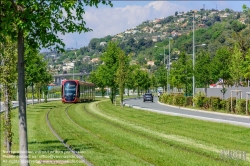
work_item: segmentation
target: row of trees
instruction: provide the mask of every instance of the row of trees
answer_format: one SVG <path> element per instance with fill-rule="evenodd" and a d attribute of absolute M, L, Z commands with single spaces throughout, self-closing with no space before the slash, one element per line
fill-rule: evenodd
<path fill-rule="evenodd" d="M 131 55 L 125 56 L 123 52 L 116 43 L 110 42 L 105 52 L 101 58 L 104 64 L 98 67 L 98 69 L 91 74 L 91 81 L 96 83 L 97 86 L 101 88 L 104 96 L 104 87 L 111 87 L 111 101 L 113 102 L 118 86 L 119 88 L 121 97 L 126 86 L 129 89 L 138 90 L 138 94 L 142 90 L 146 91 L 150 88 L 155 89 L 160 86 L 166 88 L 168 83 L 172 89 L 174 88 L 180 91 L 184 91 L 186 95 L 192 95 L 192 77 L 195 76 L 196 87 L 202 87 L 206 89 L 210 84 L 215 83 L 220 79 L 223 80 L 222 84 L 223 88 L 222 92 L 224 97 L 226 91 L 225 86 L 234 86 L 238 87 L 241 81 L 250 79 L 250 72 L 249 68 L 250 60 L 250 52 L 248 51 L 244 52 L 239 43 L 234 42 L 234 47 L 222 47 L 217 50 L 215 55 L 213 57 L 209 52 L 201 50 L 197 54 L 195 60 L 195 66 L 193 66 L 193 57 L 186 53 L 182 52 L 177 60 L 172 62 L 171 68 L 170 72 L 166 65 L 162 65 L 153 73 L 148 72 L 148 70 L 142 68 L 138 65 L 129 65 L 132 58 Z"/>
<path fill-rule="evenodd" d="M 49 48 L 53 47 L 62 52 L 65 45 L 58 35 L 59 34 L 71 33 L 78 32 L 78 33 L 90 31 L 92 29 L 87 28 L 83 17 L 85 7 L 88 6 L 92 7 L 93 6 L 97 7 L 99 3 L 112 6 L 112 2 L 108 1 L 93 0 L 87 1 L 63 1 L 51 0 L 47 1 L 29 0 L 24 0 L 6 1 L 0 1 L 0 28 L 1 56 L 4 52 L 3 46 L 8 44 L 7 37 L 17 46 L 16 52 L 17 56 L 18 85 L 19 115 L 18 114 L 19 122 L 19 152 L 20 164 L 23 166 L 28 166 L 29 164 L 28 152 L 27 123 L 26 116 L 25 79 L 25 52 L 29 47 L 33 51 L 43 48 Z M 31 83 L 35 83 L 32 80 Z"/>
<path fill-rule="evenodd" d="M 4 131 L 5 145 L 8 153 L 11 153 L 12 138 L 13 136 L 11 128 L 11 115 L 12 101 L 16 99 L 15 95 L 17 92 L 17 69 L 16 65 L 17 61 L 17 45 L 10 38 L 6 38 L 5 43 L 1 45 L 1 53 L 0 60 L 1 64 L 0 67 L 1 75 L 0 80 L 1 92 L 0 90 L 1 96 L 1 101 L 3 98 L 4 104 L 3 125 Z M 34 49 L 27 46 L 24 57 L 26 63 L 25 66 L 25 87 L 26 91 L 29 86 L 33 87 L 32 88 L 33 95 L 34 97 L 34 85 L 39 93 L 43 89 L 46 95 L 47 85 L 52 81 L 52 77 L 47 70 L 47 65 L 46 61 L 43 61 L 43 56 L 39 54 L 39 51 Z"/>
<path fill-rule="evenodd" d="M 105 95 L 105 87 L 110 87 L 111 91 L 110 98 L 112 103 L 114 102 L 115 96 L 119 87 L 119 93 L 121 97 L 121 106 L 123 106 L 123 95 L 126 86 L 129 89 L 138 90 L 138 96 L 140 91 L 145 91 L 149 89 L 151 85 L 157 85 L 151 83 L 154 77 L 150 77 L 150 76 L 147 70 L 143 70 L 139 65 L 130 65 L 131 59 L 131 54 L 127 55 L 125 53 L 118 45 L 118 44 L 113 42 L 109 42 L 107 47 L 101 58 L 103 64 L 99 66 L 97 70 L 93 71 L 90 76 L 90 81 L 95 83 L 99 87 L 101 88 L 102 95 Z"/>

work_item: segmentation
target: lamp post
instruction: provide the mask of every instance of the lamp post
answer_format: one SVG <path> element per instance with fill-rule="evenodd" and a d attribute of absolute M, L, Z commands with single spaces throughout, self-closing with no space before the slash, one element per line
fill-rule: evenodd
<path fill-rule="evenodd" d="M 170 91 L 170 85 L 168 80 L 170 75 L 170 39 L 172 39 L 172 37 L 169 37 L 169 51 L 168 64 L 168 70 L 167 77 L 168 75 L 167 80 L 167 92 L 169 95 Z"/>
<path fill-rule="evenodd" d="M 193 100 L 194 101 L 195 87 L 195 81 L 194 72 L 195 58 L 195 42 L 194 27 L 194 17 L 195 17 L 193 14 Z M 193 106 L 194 106 L 194 102 L 193 102 Z"/>
<path fill-rule="evenodd" d="M 193 98 L 194 100 L 195 88 L 195 78 L 194 74 L 195 60 L 195 47 L 200 46 L 206 46 L 206 44 L 195 45 L 195 33 L 194 29 L 195 31 L 194 22 L 195 14 L 193 14 Z M 193 106 L 195 106 L 194 103 L 193 101 Z"/>

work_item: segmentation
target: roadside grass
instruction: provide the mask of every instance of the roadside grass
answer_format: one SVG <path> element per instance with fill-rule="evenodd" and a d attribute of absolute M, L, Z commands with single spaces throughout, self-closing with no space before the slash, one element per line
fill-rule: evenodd
<path fill-rule="evenodd" d="M 107 115 L 111 117 L 119 117 L 123 120 L 129 121 L 127 123 L 132 123 L 139 124 L 154 131 L 158 131 L 167 134 L 173 134 L 190 138 L 195 139 L 198 141 L 205 141 L 208 145 L 213 144 L 217 146 L 225 149 L 229 149 L 250 152 L 250 140 L 249 142 L 250 134 L 250 128 L 243 127 L 231 125 L 223 123 L 219 123 L 211 122 L 189 118 L 187 118 L 176 116 L 170 116 L 136 109 L 132 109 L 128 107 L 124 107 L 122 110 L 120 107 L 115 107 L 109 102 L 103 102 L 98 105 L 101 111 Z"/>
<path fill-rule="evenodd" d="M 97 134 L 98 138 L 108 143 L 112 146 L 118 147 L 126 152 L 129 158 L 127 159 L 126 163 L 136 156 L 144 161 L 145 161 L 154 165 L 211 165 L 225 165 L 226 162 L 222 161 L 217 161 L 213 158 L 207 157 L 191 151 L 186 151 L 184 147 L 183 149 L 176 148 L 160 140 L 152 139 L 136 133 L 132 128 L 126 128 L 126 129 L 118 127 L 116 124 L 112 125 L 105 120 L 100 119 L 92 116 L 88 114 L 80 109 L 77 109 L 73 112 L 69 112 L 71 117 L 81 126 L 84 126 L 87 130 Z M 94 164 L 100 165 L 100 161 L 98 159 L 94 159 L 92 155 L 92 158 Z M 108 158 L 107 163 L 111 163 L 112 158 Z M 126 165 L 121 160 L 118 165 Z M 88 104 L 88 108 L 91 112 L 93 110 Z M 139 163 L 135 164 L 139 166 Z M 112 163 L 107 165 L 113 165 Z M 85 153 L 86 157 L 88 155 Z M 105 161 L 105 159 L 101 159 Z"/>
<path fill-rule="evenodd" d="M 67 164 L 67 157 L 65 160 L 65 154 L 69 154 L 67 149 L 62 144 L 53 134 L 46 123 L 46 115 L 49 109 L 56 110 L 62 110 L 67 106 L 60 103 L 62 102 L 57 101 L 55 102 L 42 103 L 33 105 L 28 105 L 27 110 L 27 116 L 28 136 L 29 160 L 30 164 L 35 166 L 38 165 L 49 165 L 57 163 L 58 164 Z M 12 113 L 12 130 L 14 134 L 13 138 L 13 142 L 12 149 L 13 154 L 9 155 L 4 152 L 6 148 L 4 146 L 3 142 L 3 138 L 2 123 L 1 126 L 1 152 L 2 150 L 1 157 L 1 166 L 19 165 L 19 147 L 18 116 L 18 110 L 13 108 Z M 78 164 L 71 164 L 74 165 L 80 165 Z"/>
<path fill-rule="evenodd" d="M 248 159 L 247 166 L 249 163 L 249 147 L 250 143 L 249 141 L 250 133 L 250 129 L 248 128 L 236 126 L 220 123 L 216 123 L 187 118 L 158 114 L 147 111 L 142 111 L 133 109 L 126 107 L 122 109 L 119 107 L 114 107 L 111 103 L 107 102 L 103 102 L 99 104 L 100 110 L 104 113 L 109 117 L 119 117 L 121 121 L 126 121 L 126 124 L 133 123 L 131 124 L 142 126 L 151 129 L 151 131 L 157 131 L 161 133 L 173 135 L 173 134 L 181 138 L 183 137 L 188 140 L 192 140 L 197 143 L 193 144 L 194 147 L 203 143 L 209 147 L 214 147 L 219 150 L 218 156 L 221 156 L 224 152 L 239 153 L 245 153 Z"/>
<path fill-rule="evenodd" d="M 46 122 L 46 114 L 50 109 L 49 119 L 52 126 L 64 141 L 72 148 L 78 152 L 94 165 L 126 165 L 130 166 L 145 165 L 167 165 L 171 166 L 188 165 L 249 165 L 249 161 L 241 160 L 239 152 L 244 152 L 248 160 L 250 151 L 249 146 L 250 129 L 242 127 L 174 116 L 169 116 L 135 109 L 127 107 L 121 108 L 119 105 L 115 106 L 111 104 L 110 99 L 104 98 L 97 98 L 98 101 L 90 103 L 72 104 L 63 104 L 59 101 L 30 105 L 27 108 L 28 133 L 30 157 L 31 165 L 84 165 L 80 160 L 71 153 L 62 144 L 52 133 Z M 18 119 L 17 110 L 13 110 L 12 126 L 14 134 L 12 150 L 18 152 L 19 148 L 18 135 Z M 15 160 L 19 161 L 18 154 L 8 155 L 4 154 L 1 159 L 1 165 L 19 165 L 19 162 L 11 164 Z M 1 130 L 1 150 L 6 149 L 3 145 L 3 136 Z M 67 113 L 72 120 L 70 120 L 64 110 L 68 107 Z M 8 161 L 3 164 L 2 159 Z M 14 157 L 9 159 L 6 157 Z M 99 103 L 97 108 L 96 103 Z"/>

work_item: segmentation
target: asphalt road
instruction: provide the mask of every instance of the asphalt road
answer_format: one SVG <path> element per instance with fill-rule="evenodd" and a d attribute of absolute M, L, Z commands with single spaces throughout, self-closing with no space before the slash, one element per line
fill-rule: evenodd
<path fill-rule="evenodd" d="M 144 103 L 142 98 L 130 99 L 126 99 L 124 103 L 127 107 L 128 106 L 139 109 L 151 111 L 160 113 L 165 114 L 167 114 L 175 116 L 180 116 L 210 121 L 217 122 L 226 123 L 248 127 L 250 127 L 250 118 L 249 116 L 245 116 L 229 114 L 220 113 L 197 110 L 180 107 L 172 106 L 164 104 L 158 102 L 158 97 L 154 97 L 154 102 L 149 101 L 145 102 Z"/>
<path fill-rule="evenodd" d="M 12 101 L 12 104 L 13 108 L 18 107 L 18 101 Z M 0 112 L 3 112 L 4 110 L 4 106 L 2 101 L 0 104 Z M 50 98 L 52 99 L 48 99 L 48 101 L 61 100 L 61 98 Z M 32 104 L 32 100 L 28 99 L 30 100 L 27 100 L 27 104 Z M 34 103 L 38 103 L 38 102 L 35 98 Z M 41 99 L 42 102 L 44 99 Z"/>

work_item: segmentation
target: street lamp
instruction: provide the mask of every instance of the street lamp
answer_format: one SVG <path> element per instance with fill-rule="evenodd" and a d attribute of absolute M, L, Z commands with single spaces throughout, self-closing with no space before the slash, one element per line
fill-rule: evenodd
<path fill-rule="evenodd" d="M 195 29 L 194 24 L 195 12 L 193 15 L 193 71 L 194 71 L 195 63 L 195 47 L 200 46 L 205 46 L 206 44 L 195 45 L 195 32 L 194 34 L 195 30 L 194 32 Z M 194 72 L 193 73 L 193 98 L 194 100 L 195 88 L 195 79 Z M 194 107 L 194 103 L 193 101 L 193 105 Z"/>
<path fill-rule="evenodd" d="M 169 54 L 168 67 L 168 72 L 167 76 L 168 74 L 167 81 L 167 93 L 170 93 L 170 85 L 168 80 L 170 75 L 170 39 L 172 39 L 172 37 L 168 37 L 169 39 Z"/>

